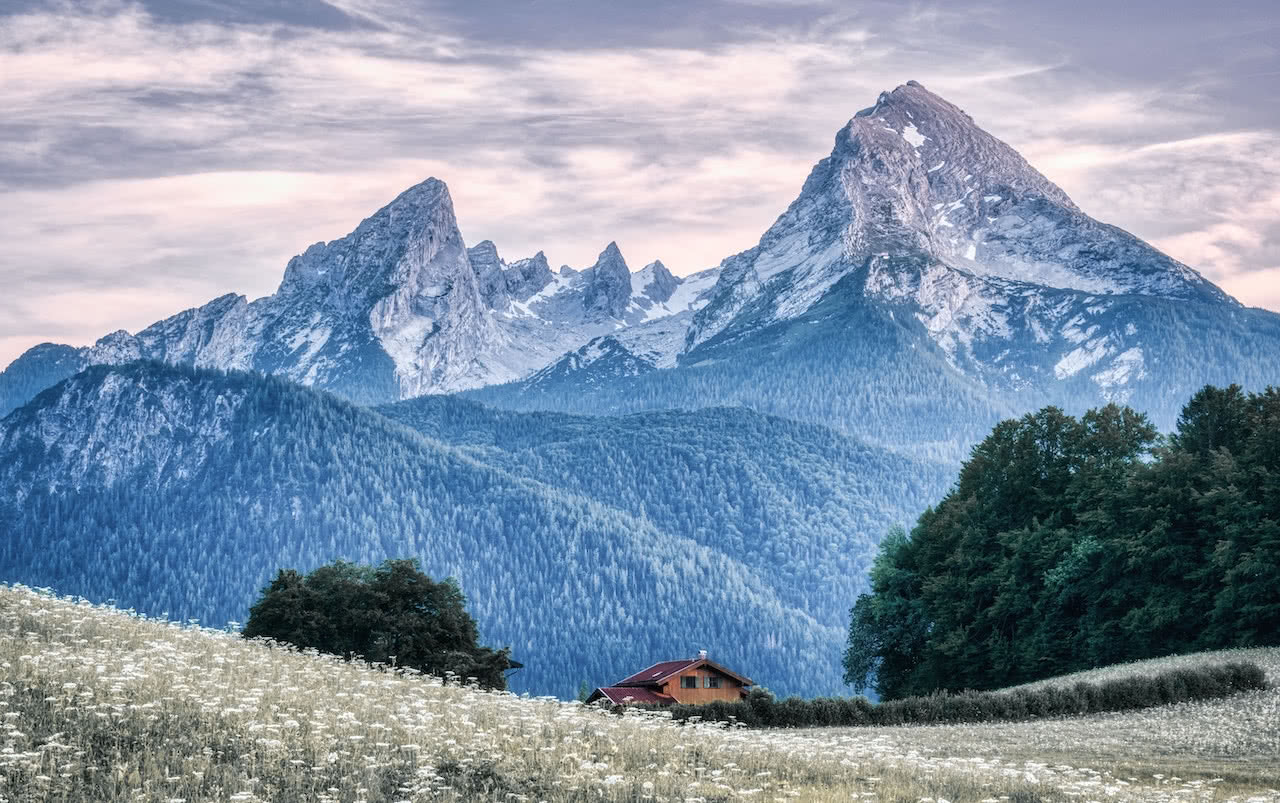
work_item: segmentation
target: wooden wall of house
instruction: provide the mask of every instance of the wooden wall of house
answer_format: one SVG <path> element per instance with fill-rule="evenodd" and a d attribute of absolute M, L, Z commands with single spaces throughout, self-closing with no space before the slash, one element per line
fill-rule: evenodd
<path fill-rule="evenodd" d="M 671 696 L 679 703 L 702 704 L 720 700 L 734 702 L 742 700 L 742 686 L 737 680 L 705 667 L 700 667 L 695 670 L 683 672 L 666 683 L 663 688 L 663 692 Z M 698 688 L 694 689 L 680 688 L 680 678 L 689 675 L 697 675 Z M 721 688 L 705 688 L 705 677 L 719 677 Z"/>

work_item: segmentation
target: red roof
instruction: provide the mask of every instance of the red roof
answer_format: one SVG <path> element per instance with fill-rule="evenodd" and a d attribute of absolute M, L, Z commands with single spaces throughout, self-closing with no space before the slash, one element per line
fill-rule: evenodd
<path fill-rule="evenodd" d="M 601 697 L 605 697 L 611 702 L 618 705 L 633 704 L 652 704 L 667 705 L 676 702 L 673 697 L 644 688 L 636 687 L 605 687 L 596 689 L 588 699 L 588 703 L 593 702 Z"/>
<path fill-rule="evenodd" d="M 678 661 L 668 661 L 655 664 L 616 683 L 616 687 L 635 686 L 645 686 L 653 684 L 660 685 L 662 680 L 672 675 L 689 668 L 698 663 L 698 658 Z"/>
<path fill-rule="evenodd" d="M 753 681 L 705 658 L 697 658 L 677 661 L 668 661 L 655 664 L 616 683 L 614 687 L 639 687 L 660 686 L 668 679 L 682 672 L 705 666 L 737 681 L 744 686 L 753 685 Z"/>

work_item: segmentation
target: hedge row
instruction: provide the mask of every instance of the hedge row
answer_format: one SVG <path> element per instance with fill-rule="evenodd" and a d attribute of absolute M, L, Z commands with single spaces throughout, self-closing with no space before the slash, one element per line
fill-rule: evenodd
<path fill-rule="evenodd" d="M 938 693 L 873 704 L 863 697 L 802 699 L 793 697 L 779 701 L 766 691 L 756 688 L 740 703 L 715 702 L 703 705 L 674 705 L 667 709 L 678 722 L 698 718 L 704 721 L 740 723 L 749 727 L 867 726 L 1012 721 L 1046 717 L 1073 716 L 1140 709 L 1162 705 L 1219 698 L 1246 691 L 1268 689 L 1265 673 L 1257 664 L 1236 662 L 1192 669 L 1182 668 L 1144 676 L 1134 676 L 1100 682 L 983 692 Z"/>

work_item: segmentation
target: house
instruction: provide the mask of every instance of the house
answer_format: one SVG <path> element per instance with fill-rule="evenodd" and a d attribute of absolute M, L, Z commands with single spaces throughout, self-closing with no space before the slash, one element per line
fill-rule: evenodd
<path fill-rule="evenodd" d="M 608 687 L 596 688 L 586 700 L 588 704 L 604 699 L 618 705 L 633 704 L 668 705 L 677 703 L 700 704 L 720 700 L 730 702 L 741 701 L 754 681 L 709 660 L 705 650 L 693 659 L 659 662 Z"/>

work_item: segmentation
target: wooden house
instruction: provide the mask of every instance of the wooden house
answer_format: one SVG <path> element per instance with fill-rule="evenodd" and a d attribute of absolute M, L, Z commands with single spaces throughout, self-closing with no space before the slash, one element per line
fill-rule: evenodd
<path fill-rule="evenodd" d="M 617 705 L 637 704 L 668 705 L 678 703 L 701 704 L 719 700 L 731 702 L 741 701 L 754 681 L 709 660 L 705 651 L 701 651 L 696 659 L 659 662 L 610 686 L 595 689 L 585 702 L 592 703 L 604 698 Z"/>

